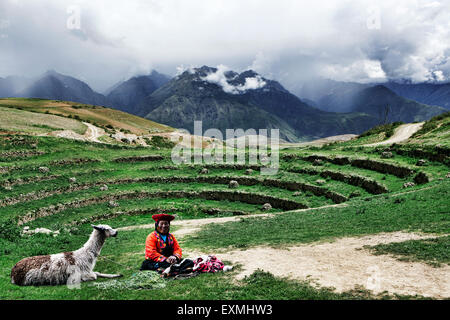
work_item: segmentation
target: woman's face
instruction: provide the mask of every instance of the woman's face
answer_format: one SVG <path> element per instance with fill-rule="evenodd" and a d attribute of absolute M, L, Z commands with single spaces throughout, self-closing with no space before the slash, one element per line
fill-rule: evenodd
<path fill-rule="evenodd" d="M 158 232 L 162 234 L 167 234 L 169 232 L 170 228 L 170 223 L 167 221 L 159 221 L 157 229 Z"/>

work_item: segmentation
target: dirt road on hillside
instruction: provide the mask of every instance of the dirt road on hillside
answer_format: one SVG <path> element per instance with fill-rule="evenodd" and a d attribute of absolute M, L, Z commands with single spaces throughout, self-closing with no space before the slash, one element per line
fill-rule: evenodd
<path fill-rule="evenodd" d="M 421 123 L 412 123 L 401 125 L 396 129 L 394 134 L 387 140 L 380 142 L 371 144 L 363 145 L 366 146 L 374 146 L 390 144 L 397 143 L 404 141 L 408 139 L 423 126 L 424 122 L 419 122 Z"/>
<path fill-rule="evenodd" d="M 105 134 L 105 132 L 104 130 L 93 125 L 87 122 L 83 122 L 88 128 L 85 133 L 84 136 L 86 140 L 99 143 L 103 143 L 99 140 L 98 139 L 99 137 Z"/>

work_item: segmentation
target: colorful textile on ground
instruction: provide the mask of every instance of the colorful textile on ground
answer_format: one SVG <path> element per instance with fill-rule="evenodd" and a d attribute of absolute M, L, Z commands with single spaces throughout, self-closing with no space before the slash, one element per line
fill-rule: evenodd
<path fill-rule="evenodd" d="M 222 271 L 224 267 L 224 263 L 215 256 L 213 255 L 209 255 L 207 256 L 201 256 L 195 259 L 194 262 L 194 266 L 193 271 L 203 273 L 210 272 L 214 273 L 215 272 Z"/>

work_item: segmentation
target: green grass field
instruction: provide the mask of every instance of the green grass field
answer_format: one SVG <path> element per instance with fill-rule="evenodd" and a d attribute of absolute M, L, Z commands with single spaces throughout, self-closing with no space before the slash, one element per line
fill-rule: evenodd
<path fill-rule="evenodd" d="M 419 154 L 429 156 L 425 165 L 417 165 L 416 144 L 364 148 L 356 144 L 345 143 L 283 150 L 280 155 L 280 169 L 275 176 L 261 176 L 256 168 L 251 174 L 244 167 L 173 164 L 170 157 L 171 149 L 102 144 L 58 138 L 4 133 L 0 138 L 0 299 L 316 299 L 413 299 L 422 297 L 387 293 L 377 294 L 358 288 L 339 293 L 328 287 L 318 287 L 309 282 L 278 277 L 260 269 L 242 280 L 234 279 L 244 266 L 238 265 L 229 273 L 205 274 L 186 280 L 155 279 L 155 287 L 143 290 L 120 287 L 115 289 L 83 282 L 81 289 L 71 290 L 65 286 L 47 287 L 20 287 L 10 283 L 10 272 L 15 263 L 28 256 L 49 254 L 79 249 L 87 239 L 92 229 L 89 225 L 94 221 L 117 227 L 152 224 L 151 215 L 156 212 L 177 213 L 177 221 L 197 219 L 227 217 L 236 219 L 230 222 L 207 224 L 194 233 L 179 238 L 184 253 L 197 252 L 226 252 L 232 249 L 242 250 L 263 245 L 275 247 L 315 243 L 349 237 L 401 231 L 433 234 L 436 238 L 374 246 L 370 249 L 373 255 L 388 255 L 404 261 L 418 261 L 439 268 L 449 264 L 450 202 L 450 184 L 447 154 L 439 158 L 432 152 Z M 144 242 L 152 227 L 119 232 L 118 238 L 108 239 L 97 262 L 96 271 L 107 273 L 123 273 L 124 278 L 117 281 L 130 281 L 135 278 L 144 256 Z M 350 163 L 339 164 L 332 160 L 337 156 L 375 161 L 379 167 L 365 168 Z M 44 227 L 61 232 L 57 237 L 40 234 L 29 236 L 20 236 L 24 225 L 31 228 Z M 117 158 L 158 155 L 160 159 L 135 162 L 130 161 L 116 162 Z M 405 183 L 412 183 L 418 173 L 426 174 L 428 181 L 405 187 Z M 35 132 L 51 130 L 54 124 L 39 122 Z M 228 180 L 240 180 L 239 189 L 228 188 Z M 399 177 L 396 167 L 411 170 L 411 174 Z M 287 209 L 296 205 L 315 210 L 305 212 Z M 332 159 L 316 162 L 307 159 L 314 155 Z M 261 205 L 272 200 L 272 210 L 264 212 Z M 374 192 L 371 188 L 375 185 L 385 188 L 384 192 Z M 380 156 L 389 149 L 393 157 L 386 159 Z M 13 112 L 17 109 L 3 108 L 0 104 L 0 112 Z M 391 165 L 394 169 L 384 173 L 383 165 Z M 175 224 L 171 230 L 175 235 L 181 227 Z M 207 175 L 199 172 L 204 166 L 209 168 Z M 108 204 L 111 199 L 118 203 L 117 208 Z M 257 217 L 267 212 L 274 216 Z M 100 189 L 106 183 L 108 190 Z M 109 282 L 103 279 L 95 283 Z"/>

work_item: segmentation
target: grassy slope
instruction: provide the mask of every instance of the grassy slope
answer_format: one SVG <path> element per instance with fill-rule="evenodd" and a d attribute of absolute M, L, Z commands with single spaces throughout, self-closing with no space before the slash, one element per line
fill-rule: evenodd
<path fill-rule="evenodd" d="M 0 131 L 8 131 L 32 134 L 43 134 L 58 130 L 72 130 L 79 134 L 84 134 L 87 128 L 87 126 L 76 120 L 53 115 L 43 114 L 10 108 L 0 107 Z"/>
<path fill-rule="evenodd" d="M 168 281 L 165 289 L 151 290 L 103 290 L 84 283 L 81 290 L 69 290 L 65 287 L 22 288 L 9 284 L 9 273 L 12 266 L 23 257 L 77 249 L 85 242 L 91 229 L 89 225 L 92 217 L 115 227 L 149 223 L 151 214 L 113 216 L 119 213 L 138 209 L 153 210 L 165 210 L 178 213 L 180 219 L 211 217 L 204 211 L 215 207 L 224 211 L 216 216 L 232 215 L 231 211 L 238 210 L 248 213 L 261 213 L 261 206 L 240 202 L 194 199 L 170 199 L 120 200 L 117 208 L 110 207 L 106 202 L 78 208 L 68 208 L 56 214 L 36 220 L 29 224 L 32 228 L 41 226 L 61 230 L 61 235 L 55 238 L 42 235 L 21 238 L 16 235 L 19 230 L 10 219 L 24 215 L 28 211 L 70 201 L 139 190 L 149 191 L 172 190 L 228 190 L 228 186 L 199 183 L 147 184 L 143 183 L 109 184 L 108 191 L 100 191 L 95 184 L 85 190 L 50 195 L 36 200 L 20 200 L 21 194 L 58 191 L 71 186 L 67 178 L 76 177 L 78 184 L 101 183 L 125 177 L 138 178 L 153 176 L 196 176 L 201 166 L 193 167 L 185 165 L 169 169 L 163 167 L 171 166 L 170 149 L 112 146 L 47 137 L 1 135 L 0 143 L 0 167 L 6 168 L 0 178 L 0 200 L 19 198 L 19 203 L 0 207 L 0 299 L 7 299 L 256 299 L 337 299 L 368 298 L 367 292 L 353 292 L 337 295 L 326 289 L 316 290 L 307 283 L 287 281 L 259 271 L 239 284 L 232 279 L 232 274 L 205 275 L 184 281 Z M 412 181 L 412 176 L 404 179 L 364 169 L 326 163 L 317 168 L 357 174 L 373 179 L 385 185 L 391 193 L 375 196 L 358 187 L 329 179 L 322 186 L 349 196 L 352 191 L 359 191 L 361 195 L 349 200 L 346 207 L 322 209 L 306 213 L 288 213 L 265 219 L 253 218 L 227 224 L 206 226 L 200 233 L 182 239 L 181 245 L 186 252 L 200 248 L 227 250 L 228 246 L 241 248 L 260 244 L 303 243 L 340 237 L 401 230 L 446 233 L 450 230 L 449 205 L 450 182 L 445 177 L 449 168 L 440 162 L 430 162 L 424 167 L 414 166 L 418 159 L 394 153 L 394 159 L 380 159 L 381 148 L 341 147 L 335 145 L 322 148 L 307 148 L 285 152 L 306 155 L 319 153 L 332 156 L 337 155 L 364 157 L 411 167 L 425 172 L 434 179 L 431 183 L 406 189 L 402 188 L 403 183 Z M 96 270 L 100 272 L 123 272 L 126 279 L 136 272 L 143 257 L 143 240 L 151 230 L 136 230 L 121 233 L 118 238 L 108 240 L 100 257 Z M 253 186 L 240 186 L 239 190 L 304 202 L 313 207 L 330 204 L 330 200 L 305 192 L 295 195 L 293 191 L 280 188 L 270 188 L 258 184 Z M 286 181 L 292 180 L 315 185 L 320 176 L 287 172 L 290 168 L 312 166 L 308 162 L 297 160 L 292 162 L 282 161 L 279 173 L 271 178 Z M 408 256 L 417 256 L 426 261 L 441 261 L 438 256 L 448 245 L 449 237 L 439 241 L 439 248 L 430 249 L 415 243 Z M 161 154 L 165 159 L 155 162 L 115 163 L 114 158 L 150 154 Z M 208 176 L 244 176 L 245 169 L 211 168 Z M 54 164 L 54 161 L 75 159 L 73 158 L 92 158 L 99 162 L 76 164 Z M 18 151 L 39 151 L 45 154 L 28 156 L 14 155 Z M 402 254 L 407 249 L 388 248 L 384 251 Z M 41 173 L 36 169 L 41 166 L 50 167 L 50 173 Z M 39 179 L 45 177 L 52 180 L 33 182 L 26 179 Z M 413 192 L 400 195 L 394 194 L 406 191 Z M 259 177 L 257 170 L 252 176 Z M 112 214 L 107 219 L 103 214 Z M 70 226 L 76 220 L 77 226 Z"/>
<path fill-rule="evenodd" d="M 213 249 L 233 247 L 239 248 L 264 244 L 287 244 L 304 243 L 323 240 L 328 240 L 339 237 L 398 231 L 402 230 L 441 233 L 447 233 L 450 229 L 450 219 L 448 210 L 450 202 L 450 182 L 435 185 L 433 189 L 422 190 L 393 198 L 388 196 L 374 196 L 367 201 L 363 200 L 356 200 L 347 207 L 329 208 L 305 214 L 292 212 L 267 219 L 256 218 L 206 227 L 200 233 L 193 235 L 186 241 L 193 247 L 207 247 Z M 251 228 L 252 233 L 245 232 Z M 225 233 L 228 237 L 220 237 Z"/>
<path fill-rule="evenodd" d="M 392 254 L 398 257 L 399 260 L 406 261 L 421 261 L 431 264 L 432 266 L 439 267 L 443 264 L 450 264 L 450 236 L 445 236 L 432 239 L 422 240 L 413 240 L 399 243 L 383 244 L 371 247 L 374 250 L 375 254 Z"/>
<path fill-rule="evenodd" d="M 379 142 L 386 140 L 394 134 L 395 129 L 399 127 L 403 122 L 395 122 L 390 124 L 375 126 L 377 127 L 372 128 L 361 134 L 355 139 L 344 142 L 339 143 L 340 146 L 357 146 L 361 145 L 374 143 Z"/>
<path fill-rule="evenodd" d="M 446 112 L 430 119 L 424 123 L 423 127 L 412 136 L 405 144 L 419 147 L 419 145 L 428 146 L 440 145 L 447 148 L 450 148 L 450 112 Z M 349 147 L 380 142 L 389 138 L 397 127 L 402 124 L 399 122 L 382 125 L 373 128 L 363 133 L 356 138 L 346 142 L 336 143 L 334 147 Z"/>
<path fill-rule="evenodd" d="M 420 130 L 413 135 L 409 141 L 410 144 L 425 145 L 433 146 L 438 144 L 446 148 L 450 148 L 450 111 L 426 121 L 425 123 L 421 130 Z"/>
<path fill-rule="evenodd" d="M 101 127 L 111 126 L 117 128 L 128 130 L 132 133 L 142 135 L 151 132 L 162 132 L 173 131 L 170 127 L 145 119 L 118 110 L 102 107 L 72 102 L 38 99 L 16 98 L 11 98 L 7 99 L 0 99 L 0 106 L 2 110 L 5 107 L 24 110 L 36 113 L 48 113 L 65 117 L 73 117 L 77 116 L 80 121 L 87 121 Z M 27 114 L 23 114 L 23 118 L 28 119 Z M 7 127 L 2 129 L 8 129 Z"/>

